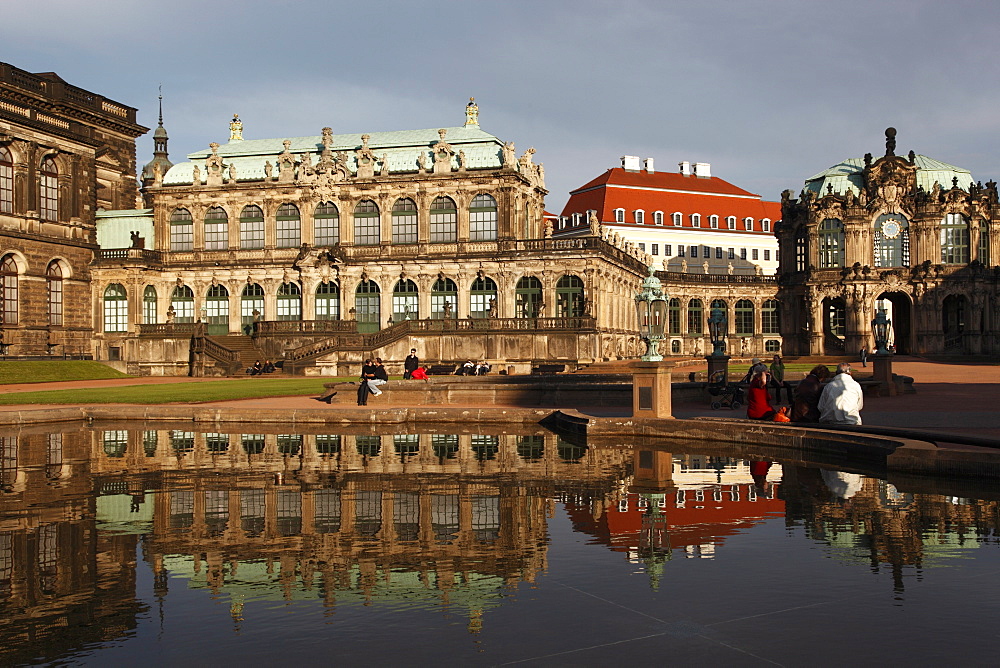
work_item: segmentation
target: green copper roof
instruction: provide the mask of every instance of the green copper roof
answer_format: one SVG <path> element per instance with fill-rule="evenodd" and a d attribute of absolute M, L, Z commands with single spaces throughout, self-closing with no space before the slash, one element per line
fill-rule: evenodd
<path fill-rule="evenodd" d="M 96 213 L 97 243 L 103 249 L 131 248 L 131 231 L 137 231 L 145 240 L 145 248 L 150 249 L 155 248 L 153 209 L 136 209 L 134 210 L 100 210 Z"/>
<path fill-rule="evenodd" d="M 820 195 L 825 195 L 831 185 L 834 193 L 845 193 L 849 189 L 859 194 L 863 183 L 862 175 L 865 161 L 861 158 L 850 158 L 805 180 L 805 188 Z M 923 155 L 916 155 L 915 162 L 917 169 L 917 185 L 927 191 L 932 191 L 935 182 L 945 189 L 951 189 L 954 177 L 958 178 L 958 186 L 966 190 L 974 182 L 971 174 L 968 170 L 933 159 Z"/>

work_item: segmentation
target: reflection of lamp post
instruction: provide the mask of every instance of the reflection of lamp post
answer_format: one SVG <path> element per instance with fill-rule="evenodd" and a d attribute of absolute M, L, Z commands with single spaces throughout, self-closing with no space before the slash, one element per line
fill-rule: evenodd
<path fill-rule="evenodd" d="M 641 361 L 662 361 L 663 357 L 658 352 L 658 345 L 664 334 L 667 305 L 661 282 L 655 275 L 655 267 L 649 266 L 649 274 L 643 282 L 642 289 L 635 294 L 635 303 L 640 335 L 648 344 L 647 353 L 641 357 Z"/>
<path fill-rule="evenodd" d="M 876 348 L 875 355 L 885 355 L 889 354 L 888 346 L 891 327 L 891 320 L 888 318 L 884 309 L 880 309 L 872 320 L 871 323 Z"/>

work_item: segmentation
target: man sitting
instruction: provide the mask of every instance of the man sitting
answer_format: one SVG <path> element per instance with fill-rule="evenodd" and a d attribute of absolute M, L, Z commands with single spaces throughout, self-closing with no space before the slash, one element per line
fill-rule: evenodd
<path fill-rule="evenodd" d="M 862 425 L 860 411 L 863 407 L 863 394 L 861 386 L 851 375 L 851 365 L 845 362 L 838 364 L 837 373 L 825 386 L 820 397 L 818 405 L 821 423 L 852 425 Z"/>

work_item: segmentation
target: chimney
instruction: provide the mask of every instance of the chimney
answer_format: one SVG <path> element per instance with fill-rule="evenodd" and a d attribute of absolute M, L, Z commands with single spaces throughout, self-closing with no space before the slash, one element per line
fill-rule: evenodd
<path fill-rule="evenodd" d="M 694 172 L 695 176 L 700 177 L 707 178 L 711 177 L 710 168 L 710 163 L 696 163 L 694 166 Z"/>
<path fill-rule="evenodd" d="M 644 162 L 644 167 L 646 172 L 651 174 L 654 173 L 654 158 L 646 158 Z"/>
<path fill-rule="evenodd" d="M 690 176 L 692 172 L 691 171 L 691 163 L 687 161 L 682 162 L 678 163 L 680 170 L 680 174 L 686 176 Z"/>
<path fill-rule="evenodd" d="M 622 166 L 626 171 L 632 171 L 636 172 L 640 171 L 640 158 L 637 156 L 622 156 L 621 160 Z"/>

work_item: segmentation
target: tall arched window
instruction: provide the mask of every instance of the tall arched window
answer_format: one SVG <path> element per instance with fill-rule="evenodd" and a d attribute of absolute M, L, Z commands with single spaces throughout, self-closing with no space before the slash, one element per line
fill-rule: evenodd
<path fill-rule="evenodd" d="M 539 311 L 542 299 L 542 285 L 539 279 L 533 276 L 525 276 L 518 281 L 515 291 L 515 317 L 522 318 L 534 318 L 539 316 Z"/>
<path fill-rule="evenodd" d="M 704 333 L 704 325 L 705 319 L 702 301 L 698 299 L 691 299 L 688 305 L 687 330 L 688 334 L 700 335 Z"/>
<path fill-rule="evenodd" d="M 754 310 L 753 303 L 749 300 L 744 299 L 737 301 L 734 308 L 735 324 L 734 333 L 738 336 L 748 336 L 754 334 Z"/>
<path fill-rule="evenodd" d="M 156 324 L 158 321 L 157 313 L 158 305 L 158 298 L 156 288 L 150 285 L 144 289 L 143 298 L 143 324 Z"/>
<path fill-rule="evenodd" d="M 990 223 L 984 219 L 980 219 L 980 223 L 979 244 L 978 243 L 977 259 L 985 265 L 991 266 L 990 239 Z"/>
<path fill-rule="evenodd" d="M 834 218 L 825 218 L 819 226 L 819 268 L 843 268 L 845 260 L 845 252 L 844 233 L 841 220 Z"/>
<path fill-rule="evenodd" d="M 229 245 L 228 238 L 228 216 L 225 210 L 221 207 L 212 207 L 206 212 L 205 219 L 205 250 L 227 250 Z"/>
<path fill-rule="evenodd" d="M 379 331 L 381 319 L 380 312 L 381 304 L 380 287 L 375 281 L 368 280 L 359 282 L 355 297 L 355 310 L 358 332 L 367 333 Z"/>
<path fill-rule="evenodd" d="M 874 261 L 876 267 L 910 267 L 909 239 L 908 220 L 900 214 L 882 214 L 876 218 L 874 226 L 874 238 L 875 246 Z"/>
<path fill-rule="evenodd" d="M 13 161 L 11 152 L 5 147 L 0 146 L 0 213 L 13 213 Z"/>
<path fill-rule="evenodd" d="M 491 316 L 491 305 L 495 305 L 497 294 L 497 287 L 495 282 L 489 277 L 480 277 L 475 280 L 471 286 L 470 301 L 470 315 L 474 318 L 485 318 Z"/>
<path fill-rule="evenodd" d="M 408 279 L 399 280 L 393 290 L 392 301 L 393 322 L 399 322 L 405 320 L 419 318 L 418 307 L 418 289 L 416 283 Z"/>
<path fill-rule="evenodd" d="M 53 261 L 47 266 L 46 277 L 48 300 L 48 315 L 49 324 L 55 326 L 61 326 L 63 323 L 63 272 L 59 261 Z"/>
<path fill-rule="evenodd" d="M 432 286 L 431 301 L 431 318 L 437 319 L 457 317 L 457 286 L 453 280 L 447 278 L 439 277 Z"/>
<path fill-rule="evenodd" d="M 457 240 L 457 209 L 454 201 L 448 197 L 441 196 L 432 201 L 430 213 L 430 242 L 434 243 L 453 242 Z"/>
<path fill-rule="evenodd" d="M 282 321 L 286 321 L 301 320 L 301 290 L 296 282 L 289 282 L 287 283 L 282 283 L 277 292 L 277 320 Z"/>
<path fill-rule="evenodd" d="M 795 255 L 796 271 L 803 271 L 807 270 L 808 252 L 807 233 L 804 227 L 800 227 L 796 232 L 795 241 Z"/>
<path fill-rule="evenodd" d="M 780 327 L 779 304 L 778 300 L 765 300 L 762 305 L 761 322 L 763 335 L 776 335 L 780 334 Z"/>
<path fill-rule="evenodd" d="M 2 309 L 0 309 L 0 324 L 14 325 L 18 324 L 18 313 L 19 291 L 17 266 L 12 256 L 6 255 L 0 262 L 0 299 L 2 299 Z"/>
<path fill-rule="evenodd" d="M 121 284 L 110 284 L 104 292 L 104 332 L 126 332 L 128 323 L 128 311 L 127 292 Z"/>
<path fill-rule="evenodd" d="M 340 320 L 340 293 L 339 286 L 333 282 L 322 282 L 316 287 L 315 316 L 317 320 Z"/>
<path fill-rule="evenodd" d="M 941 223 L 940 230 L 941 262 L 945 264 L 969 264 L 969 229 L 968 220 L 960 213 L 947 213 Z"/>
<path fill-rule="evenodd" d="M 582 280 L 574 275 L 565 275 L 559 279 L 556 285 L 556 317 L 579 317 L 583 315 L 584 307 L 584 285 Z"/>
<path fill-rule="evenodd" d="M 392 207 L 392 244 L 414 244 L 418 242 L 418 221 L 416 204 L 411 198 L 399 198 Z"/>
<path fill-rule="evenodd" d="M 205 309 L 207 333 L 211 335 L 224 335 L 229 333 L 229 293 L 226 287 L 220 284 L 211 286 L 207 292 Z"/>
<path fill-rule="evenodd" d="M 363 200 L 356 206 L 354 214 L 354 245 L 376 245 L 380 243 L 381 237 L 379 208 L 373 200 Z"/>
<path fill-rule="evenodd" d="M 668 326 L 667 333 L 673 335 L 679 335 L 681 332 L 681 306 L 679 298 L 671 298 L 668 303 L 668 317 L 667 324 Z"/>
<path fill-rule="evenodd" d="M 264 215 L 261 207 L 254 205 L 246 205 L 241 212 L 239 224 L 240 228 L 240 249 L 262 249 L 264 246 L 265 235 L 264 234 Z"/>
<path fill-rule="evenodd" d="M 174 312 L 174 322 L 179 323 L 194 323 L 194 295 L 192 289 L 186 285 L 175 287 L 171 297 L 171 308 Z"/>
<path fill-rule="evenodd" d="M 285 203 L 278 208 L 276 216 L 276 247 L 281 248 L 291 248 L 300 246 L 301 242 L 301 226 L 300 211 L 296 205 L 289 203 Z"/>
<path fill-rule="evenodd" d="M 495 199 L 487 194 L 479 194 L 471 202 L 469 211 L 470 215 L 470 241 L 493 240 L 497 239 L 497 205 Z"/>
<path fill-rule="evenodd" d="M 322 202 L 316 208 L 314 215 L 314 246 L 328 246 L 340 243 L 340 231 L 339 210 L 333 202 Z"/>
<path fill-rule="evenodd" d="M 39 176 L 39 206 L 41 219 L 48 221 L 58 221 L 58 171 L 54 158 L 48 157 L 41 162 Z"/>
<path fill-rule="evenodd" d="M 256 318 L 264 319 L 265 315 L 264 290 L 258 283 L 249 283 L 243 290 L 241 296 L 241 323 L 244 333 L 248 334 L 252 332 L 254 322 Z"/>
<path fill-rule="evenodd" d="M 171 214 L 169 222 L 170 228 L 170 251 L 189 251 L 193 249 L 193 220 L 191 214 L 187 209 L 180 208 L 174 210 Z"/>

